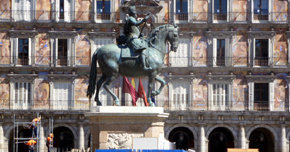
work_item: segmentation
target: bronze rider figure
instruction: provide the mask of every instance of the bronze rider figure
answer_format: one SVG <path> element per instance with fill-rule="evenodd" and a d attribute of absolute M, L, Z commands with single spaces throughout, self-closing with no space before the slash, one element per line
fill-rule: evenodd
<path fill-rule="evenodd" d="M 145 50 L 147 47 L 147 42 L 142 39 L 139 38 L 140 34 L 138 27 L 140 25 L 148 20 L 150 16 L 148 15 L 142 20 L 141 21 L 137 21 L 137 14 L 135 6 L 130 6 L 129 9 L 129 17 L 126 19 L 124 27 L 124 33 L 127 39 L 127 43 L 130 48 L 134 50 L 134 52 L 142 52 L 140 55 L 141 63 L 144 69 L 144 70 L 148 70 L 153 69 L 149 66 L 148 68 L 146 65 L 146 56 L 143 50 Z"/>

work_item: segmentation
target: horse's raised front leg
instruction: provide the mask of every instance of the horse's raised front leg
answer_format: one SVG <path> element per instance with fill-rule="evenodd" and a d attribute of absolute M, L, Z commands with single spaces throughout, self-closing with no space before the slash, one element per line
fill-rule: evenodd
<path fill-rule="evenodd" d="M 161 85 L 158 90 L 154 91 L 152 91 L 152 96 L 155 96 L 160 94 L 166 83 L 165 80 L 164 80 L 161 78 L 157 76 L 156 75 L 155 80 L 158 81 Z"/>
<path fill-rule="evenodd" d="M 106 78 L 105 74 L 104 76 L 103 74 L 99 80 L 98 79 L 96 92 L 95 99 L 96 103 L 97 101 L 97 106 L 101 106 L 102 104 L 100 100 L 99 99 L 99 91 Z"/>
<path fill-rule="evenodd" d="M 110 86 L 112 82 L 116 79 L 116 76 L 107 76 L 107 77 L 103 86 L 106 91 L 113 97 L 114 103 L 115 105 L 120 106 L 120 102 L 117 96 L 110 90 Z"/>
<path fill-rule="evenodd" d="M 148 88 L 147 97 L 147 101 L 148 101 L 150 106 L 155 106 L 155 102 L 154 104 L 151 99 L 151 94 L 155 80 L 155 77 L 151 76 L 149 76 Z"/>

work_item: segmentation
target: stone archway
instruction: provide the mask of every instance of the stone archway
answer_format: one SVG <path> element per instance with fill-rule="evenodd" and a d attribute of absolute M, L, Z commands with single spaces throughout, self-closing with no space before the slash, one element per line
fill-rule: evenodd
<path fill-rule="evenodd" d="M 9 152 L 14 152 L 14 148 L 16 152 L 23 152 L 28 151 L 28 145 L 27 147 L 24 143 L 24 141 L 28 141 L 29 140 L 24 140 L 25 137 L 27 139 L 28 139 L 32 137 L 32 133 L 30 129 L 29 128 L 19 127 L 18 128 L 18 138 L 23 138 L 22 140 L 18 140 L 19 143 L 16 145 L 14 145 L 14 131 L 17 129 L 12 129 L 9 136 L 9 143 L 8 143 L 9 145 L 8 150 L 9 148 Z"/>
<path fill-rule="evenodd" d="M 184 127 L 178 127 L 174 129 L 170 132 L 168 140 L 169 139 L 170 142 L 175 142 L 176 148 L 177 149 L 182 149 L 186 150 L 189 149 L 193 149 L 194 147 L 194 138 L 193 134 L 188 128 Z"/>
<path fill-rule="evenodd" d="M 54 128 L 53 132 L 54 134 L 54 138 L 53 147 L 58 148 L 56 149 L 60 152 L 69 151 L 73 149 L 74 147 L 74 136 L 72 132 L 69 128 L 61 126 L 62 127 L 58 127 Z"/>
<path fill-rule="evenodd" d="M 227 152 L 227 148 L 234 148 L 234 138 L 232 132 L 228 129 L 224 127 L 217 127 L 219 128 L 215 128 L 209 135 L 209 139 L 208 150 L 210 152 Z"/>
<path fill-rule="evenodd" d="M 259 150 L 259 152 L 273 152 L 275 148 L 274 149 L 275 144 L 274 141 L 274 137 L 272 133 L 272 132 L 265 128 L 261 127 L 259 128 L 257 128 L 251 132 L 249 139 L 249 148 L 258 148 Z"/>

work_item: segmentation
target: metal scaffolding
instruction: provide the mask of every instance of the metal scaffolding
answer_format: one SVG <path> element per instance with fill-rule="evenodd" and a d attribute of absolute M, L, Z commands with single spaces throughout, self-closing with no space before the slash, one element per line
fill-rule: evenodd
<path fill-rule="evenodd" d="M 41 118 L 40 121 L 37 121 L 36 126 L 36 135 L 37 136 L 33 137 L 32 136 L 34 134 L 34 130 L 32 130 L 31 128 L 32 124 L 33 126 L 32 121 L 28 122 L 17 122 L 15 117 L 16 117 L 14 113 L 14 121 L 13 119 L 14 124 L 14 128 L 13 135 L 14 139 L 13 144 L 13 152 L 18 152 L 18 147 L 20 143 L 24 143 L 32 139 L 36 141 L 36 144 L 34 150 L 36 152 L 40 152 L 40 139 L 39 134 L 40 136 Z M 31 132 L 32 131 L 31 137 L 19 137 L 19 127 L 25 128 L 27 129 L 31 129 Z M 38 112 L 37 114 L 37 118 L 41 117 L 40 116 Z"/>

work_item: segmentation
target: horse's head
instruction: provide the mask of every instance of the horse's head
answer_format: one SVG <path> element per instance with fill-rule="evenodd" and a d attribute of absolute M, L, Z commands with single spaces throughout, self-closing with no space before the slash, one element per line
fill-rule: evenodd
<path fill-rule="evenodd" d="M 175 25 L 174 25 L 168 34 L 168 39 L 167 39 L 170 43 L 171 49 L 170 47 L 170 51 L 172 51 L 176 52 L 178 47 L 179 41 L 179 35 L 178 30 L 179 28 Z"/>

